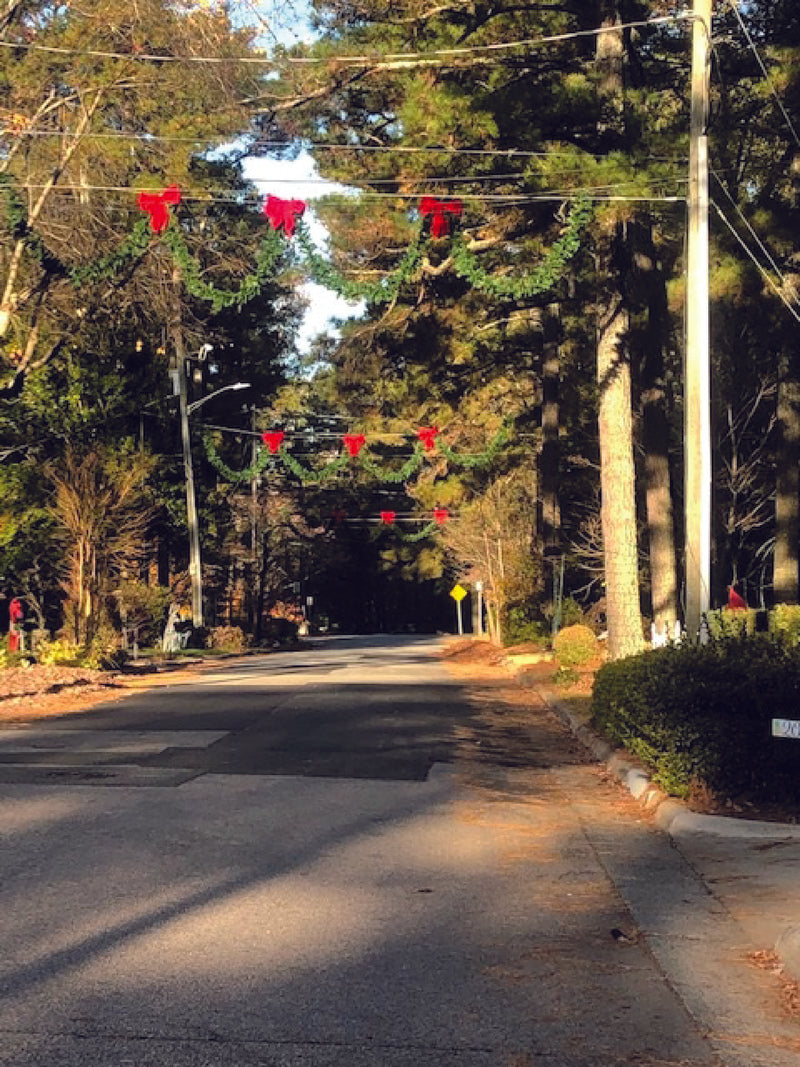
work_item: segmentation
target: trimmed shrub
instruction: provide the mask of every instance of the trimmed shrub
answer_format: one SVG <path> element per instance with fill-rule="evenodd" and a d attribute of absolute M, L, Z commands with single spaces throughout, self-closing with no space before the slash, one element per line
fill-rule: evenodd
<path fill-rule="evenodd" d="M 598 655 L 599 647 L 598 640 L 590 627 L 582 624 L 576 624 L 560 630 L 554 641 L 554 651 L 560 668 L 579 668 L 588 664 Z"/>
<path fill-rule="evenodd" d="M 713 640 L 704 646 L 685 644 L 662 648 L 604 665 L 595 678 L 591 722 L 611 741 L 624 746 L 654 769 L 654 780 L 673 795 L 686 796 L 695 782 L 706 786 L 721 797 L 771 801 L 796 801 L 800 769 L 800 743 L 771 737 L 771 718 L 797 718 L 800 705 L 800 651 L 770 634 L 754 634 Z"/>
<path fill-rule="evenodd" d="M 51 641 L 42 641 L 37 648 L 37 662 L 44 665 L 79 666 L 83 664 L 83 650 L 77 645 L 65 638 L 61 638 Z"/>
<path fill-rule="evenodd" d="M 239 626 L 220 626 L 210 629 L 207 642 L 208 648 L 231 653 L 240 653 L 245 651 L 248 645 L 246 636 Z"/>
<path fill-rule="evenodd" d="M 778 604 L 771 611 L 769 617 L 769 628 L 772 633 L 779 634 L 792 646 L 800 645 L 800 605 Z"/>
<path fill-rule="evenodd" d="M 706 616 L 710 636 L 716 639 L 754 634 L 756 630 L 756 624 L 757 610 L 752 608 L 742 609 L 732 609 L 725 607 L 709 611 Z"/>

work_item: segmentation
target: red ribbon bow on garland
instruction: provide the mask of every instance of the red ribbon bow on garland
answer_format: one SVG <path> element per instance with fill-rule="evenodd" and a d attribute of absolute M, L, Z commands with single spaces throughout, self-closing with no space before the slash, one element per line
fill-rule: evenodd
<path fill-rule="evenodd" d="M 422 441 L 425 451 L 432 451 L 435 446 L 435 439 L 439 433 L 438 427 L 421 427 L 417 433 L 418 438 Z"/>
<path fill-rule="evenodd" d="M 728 609 L 733 610 L 746 610 L 747 606 L 746 602 L 734 588 L 732 585 L 729 588 Z"/>
<path fill-rule="evenodd" d="M 449 514 L 448 508 L 435 508 L 433 511 L 433 519 L 437 524 L 442 525 L 447 521 Z"/>
<path fill-rule="evenodd" d="M 396 513 L 393 511 L 381 511 L 380 514 L 381 522 L 387 525 L 391 525 L 395 522 Z"/>
<path fill-rule="evenodd" d="M 365 442 L 365 436 L 362 434 L 344 434 L 343 441 L 351 457 L 357 457 Z"/>
<path fill-rule="evenodd" d="M 460 216 L 462 212 L 462 203 L 458 200 L 445 201 L 430 197 L 422 197 L 420 203 L 420 209 L 423 219 L 431 215 L 431 222 L 430 233 L 435 238 L 442 237 L 450 232 L 450 221 L 446 215 Z"/>
<path fill-rule="evenodd" d="M 140 193 L 137 199 L 138 207 L 150 215 L 151 229 L 156 233 L 160 233 L 169 226 L 170 216 L 167 205 L 177 205 L 182 198 L 179 186 L 170 186 L 160 194 Z"/>
<path fill-rule="evenodd" d="M 262 213 L 267 217 L 273 229 L 277 230 L 282 227 L 287 237 L 293 236 L 296 224 L 296 219 L 304 213 L 306 206 L 305 202 L 298 200 L 286 200 L 269 194 L 262 209 Z"/>
<path fill-rule="evenodd" d="M 262 434 L 262 442 L 267 445 L 271 454 L 276 454 L 284 439 L 284 431 L 275 431 L 273 432 L 266 432 Z"/>

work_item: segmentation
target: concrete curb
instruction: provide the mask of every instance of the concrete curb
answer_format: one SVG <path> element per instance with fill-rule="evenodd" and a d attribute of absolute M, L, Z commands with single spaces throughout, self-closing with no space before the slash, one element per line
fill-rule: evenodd
<path fill-rule="evenodd" d="M 535 689 L 558 719 L 563 722 L 598 762 L 619 780 L 645 809 L 654 813 L 655 824 L 674 839 L 690 834 L 707 834 L 725 837 L 746 839 L 783 837 L 800 839 L 800 825 L 768 823 L 692 812 L 685 803 L 665 793 L 651 781 L 647 771 L 613 749 L 611 745 L 596 734 L 578 715 L 535 682 L 526 678 L 524 671 L 516 671 L 509 666 L 510 672 L 520 685 Z M 786 928 L 776 940 L 774 948 L 788 977 L 800 980 L 800 925 Z"/>

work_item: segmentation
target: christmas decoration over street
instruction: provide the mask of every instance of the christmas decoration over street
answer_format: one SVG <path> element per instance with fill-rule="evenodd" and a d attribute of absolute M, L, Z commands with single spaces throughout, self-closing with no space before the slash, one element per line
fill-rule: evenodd
<path fill-rule="evenodd" d="M 354 461 L 371 477 L 383 482 L 405 483 L 420 469 L 426 458 L 436 458 L 431 453 L 435 443 L 437 453 L 445 457 L 452 466 L 470 469 L 482 468 L 489 465 L 508 441 L 512 424 L 510 419 L 506 419 L 482 452 L 461 454 L 452 450 L 441 438 L 438 428 L 426 427 L 415 432 L 416 443 L 411 454 L 399 468 L 387 467 L 376 461 L 366 447 L 366 435 L 362 433 L 345 433 L 341 438 L 344 449 L 339 455 L 316 468 L 307 467 L 300 463 L 285 446 L 286 437 L 283 431 L 268 431 L 260 435 L 264 448 L 260 449 L 254 463 L 238 471 L 227 465 L 219 454 L 212 433 L 207 430 L 203 436 L 205 452 L 209 461 L 220 474 L 233 484 L 244 483 L 262 475 L 270 464 L 280 463 L 303 484 L 323 483 Z M 445 522 L 447 517 L 447 509 L 438 509 L 434 513 L 434 522 Z"/>
<path fill-rule="evenodd" d="M 243 277 L 236 288 L 221 288 L 208 281 L 208 271 L 189 250 L 183 229 L 170 208 L 181 204 L 181 189 L 172 185 L 160 193 L 139 192 L 137 206 L 147 214 L 149 222 L 142 220 L 117 249 L 97 260 L 72 269 L 71 278 L 75 285 L 104 281 L 139 260 L 159 241 L 169 248 L 183 284 L 192 296 L 210 304 L 215 312 L 228 307 L 241 307 L 260 293 L 268 281 L 293 260 L 312 280 L 349 300 L 378 305 L 393 302 L 404 285 L 414 280 L 423 258 L 423 246 L 427 240 L 451 239 L 450 256 L 454 273 L 473 286 L 499 299 L 525 299 L 551 290 L 563 278 L 568 261 L 579 251 L 582 234 L 592 217 L 592 206 L 586 196 L 575 195 L 561 234 L 540 261 L 532 269 L 516 274 L 494 274 L 487 271 L 454 224 L 464 215 L 461 201 L 422 197 L 419 204 L 421 225 L 393 269 L 375 281 L 361 281 L 343 276 L 315 244 L 303 217 L 307 206 L 303 200 L 268 195 L 261 209 L 269 224 L 256 257 L 255 269 Z M 28 230 L 24 202 L 8 180 L 0 182 L 0 192 L 5 193 L 7 212 L 19 229 Z M 29 239 L 32 252 L 38 238 L 32 233 Z"/>

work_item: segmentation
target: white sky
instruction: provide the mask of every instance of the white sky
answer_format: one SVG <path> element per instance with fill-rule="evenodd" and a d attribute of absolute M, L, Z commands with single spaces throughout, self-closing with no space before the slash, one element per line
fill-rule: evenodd
<path fill-rule="evenodd" d="M 254 183 L 262 195 L 272 194 L 287 199 L 296 198 L 308 201 L 334 191 L 346 191 L 344 186 L 321 181 L 313 160 L 307 152 L 302 152 L 295 160 L 279 161 L 256 157 L 245 160 L 244 176 Z M 321 334 L 336 333 L 330 321 L 360 315 L 363 311 L 363 303 L 350 303 L 316 283 L 310 282 L 300 286 L 300 292 L 310 302 L 296 339 L 298 348 L 302 353 L 308 350 L 314 338 Z M 313 36 L 306 20 L 307 0 L 268 0 L 260 3 L 256 0 L 254 4 L 245 3 L 243 13 L 246 17 L 247 8 L 261 16 L 272 28 L 272 35 L 284 44 L 290 45 L 302 40 L 310 40 Z M 310 213 L 306 218 L 315 241 L 324 248 L 327 234 L 323 226 Z M 266 33 L 262 42 L 268 46 L 270 39 Z"/>
<path fill-rule="evenodd" d="M 297 198 L 308 201 L 330 192 L 345 191 L 345 187 L 331 182 L 321 182 L 313 160 L 308 153 L 303 152 L 295 160 L 279 161 L 258 157 L 248 158 L 244 164 L 244 176 L 254 183 L 263 196 L 269 194 L 287 199 Z M 362 314 L 363 303 L 350 303 L 316 283 L 311 282 L 300 285 L 300 292 L 310 302 L 298 333 L 297 344 L 301 352 L 307 351 L 314 338 L 322 333 L 335 333 L 330 319 L 351 317 Z M 311 215 L 307 216 L 312 235 L 318 244 L 324 246 L 327 234 L 323 226 Z"/>

